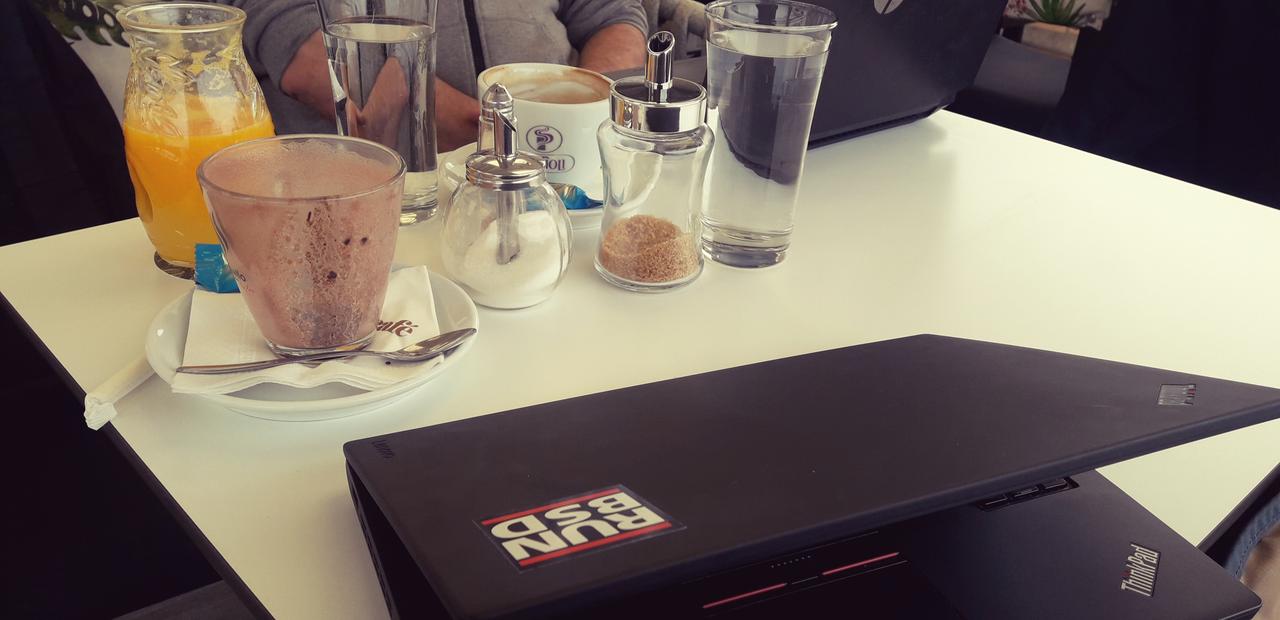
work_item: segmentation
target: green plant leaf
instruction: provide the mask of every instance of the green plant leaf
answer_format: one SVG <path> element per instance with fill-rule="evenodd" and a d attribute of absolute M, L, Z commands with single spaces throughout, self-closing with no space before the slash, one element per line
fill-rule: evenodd
<path fill-rule="evenodd" d="M 1030 10 L 1024 13 L 1033 20 L 1051 24 L 1069 26 L 1079 26 L 1084 20 L 1084 12 L 1086 5 L 1080 0 L 1029 0 Z"/>
<path fill-rule="evenodd" d="M 1077 26 L 1083 22 L 1083 12 L 1086 7 L 1082 4 L 1069 14 L 1065 23 L 1066 25 Z M 1074 0 L 1072 0 L 1072 4 L 1074 7 Z"/>
<path fill-rule="evenodd" d="M 1031 9 L 1030 17 L 1038 21 L 1044 21 L 1043 17 L 1045 14 L 1044 5 L 1037 0 L 1029 0 L 1029 5 Z M 1053 0 L 1045 0 L 1046 3 Z"/>

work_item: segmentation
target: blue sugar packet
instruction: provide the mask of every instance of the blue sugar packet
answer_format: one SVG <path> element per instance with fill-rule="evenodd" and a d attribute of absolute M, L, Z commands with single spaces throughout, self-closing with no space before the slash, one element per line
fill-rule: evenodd
<path fill-rule="evenodd" d="M 228 293 L 239 292 L 238 286 L 232 271 L 227 264 L 223 255 L 222 247 L 218 244 L 201 244 L 197 243 L 195 251 L 196 259 L 195 280 L 198 285 L 208 290 L 219 293 Z"/>
<path fill-rule="evenodd" d="M 591 199 L 582 189 L 574 185 L 557 183 L 552 185 L 568 210 L 577 210 L 594 208 L 601 206 L 603 202 Z"/>

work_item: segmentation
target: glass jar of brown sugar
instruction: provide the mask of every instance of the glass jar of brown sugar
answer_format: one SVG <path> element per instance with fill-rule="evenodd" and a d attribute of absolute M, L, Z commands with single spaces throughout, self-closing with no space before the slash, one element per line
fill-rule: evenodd
<path fill-rule="evenodd" d="M 698 277 L 704 264 L 700 251 L 700 217 L 703 183 L 714 134 L 705 123 L 706 92 L 699 84 L 672 77 L 670 52 L 675 39 L 668 32 L 658 32 L 649 38 L 646 76 L 620 79 L 613 84 L 611 95 L 612 118 L 598 130 L 606 192 L 600 238 L 595 260 L 597 271 L 609 282 L 632 291 L 659 292 L 686 285 Z"/>

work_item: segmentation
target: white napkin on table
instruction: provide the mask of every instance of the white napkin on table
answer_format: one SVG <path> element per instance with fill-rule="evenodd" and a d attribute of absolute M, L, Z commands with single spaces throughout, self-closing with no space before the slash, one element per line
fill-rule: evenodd
<path fill-rule="evenodd" d="M 385 360 L 369 356 L 324 362 L 314 367 L 300 363 L 283 365 L 259 371 L 221 375 L 200 375 L 177 373 L 171 386 L 175 393 L 222 394 L 238 391 L 263 383 L 274 383 L 299 388 L 309 388 L 332 382 L 340 382 L 360 389 L 374 390 L 403 381 L 441 362 L 440 357 L 423 362 L 387 364 Z M 240 294 L 221 294 L 198 290 L 193 295 L 190 319 L 183 361 L 184 365 L 225 364 L 274 359 Z M 368 349 L 380 351 L 396 350 L 440 333 L 427 268 L 417 267 L 398 270 L 391 274 L 382 312 L 382 321 Z"/>

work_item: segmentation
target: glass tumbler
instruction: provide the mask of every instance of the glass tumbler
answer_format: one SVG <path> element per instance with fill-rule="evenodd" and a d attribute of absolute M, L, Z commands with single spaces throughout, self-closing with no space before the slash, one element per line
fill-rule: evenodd
<path fill-rule="evenodd" d="M 397 151 L 406 164 L 401 223 L 408 225 L 431 218 L 437 210 L 437 154 L 435 116 L 435 66 L 436 0 L 317 0 L 323 24 L 323 38 L 327 50 L 338 134 L 372 140 Z"/>
<path fill-rule="evenodd" d="M 198 176 L 227 261 L 257 326 L 274 354 L 286 356 L 360 349 L 370 342 L 381 313 L 397 239 L 405 165 L 394 150 L 367 140 L 327 135 L 290 135 L 241 143 L 215 153 L 199 166 Z"/>
<path fill-rule="evenodd" d="M 717 262 L 738 267 L 764 267 L 782 262 L 789 247 L 800 181 L 814 110 L 832 33 L 836 25 L 835 14 L 824 8 L 787 0 L 723 0 L 707 5 L 708 110 L 707 121 L 717 136 L 709 170 L 703 216 L 702 244 L 704 253 Z"/>

